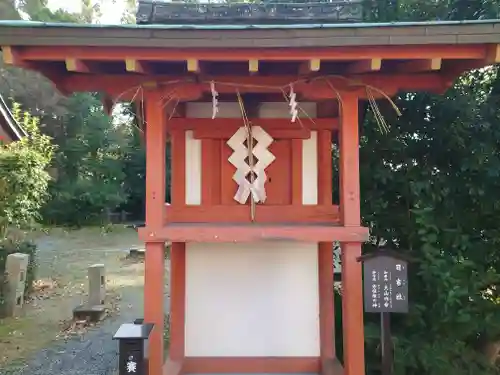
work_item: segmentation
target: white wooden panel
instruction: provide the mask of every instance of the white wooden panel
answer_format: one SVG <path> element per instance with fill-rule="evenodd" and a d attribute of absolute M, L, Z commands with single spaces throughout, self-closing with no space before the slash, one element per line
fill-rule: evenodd
<path fill-rule="evenodd" d="M 317 243 L 275 242 L 260 242 L 235 244 L 225 243 L 186 243 L 186 295 L 185 356 L 256 356 L 260 357 L 287 356 L 320 356 L 318 270 Z"/>
<path fill-rule="evenodd" d="M 202 163 L 201 158 L 201 140 L 193 139 L 193 131 L 185 131 L 186 136 L 185 159 L 186 161 L 185 166 L 186 170 L 185 171 L 186 179 L 185 188 L 186 204 L 193 205 L 201 205 L 201 167 Z"/>
<path fill-rule="evenodd" d="M 302 140 L 303 144 L 302 150 L 303 154 L 302 161 L 302 187 L 303 197 L 302 201 L 304 205 L 314 205 L 318 204 L 318 171 L 317 148 L 317 131 L 311 131 L 311 138 Z"/>

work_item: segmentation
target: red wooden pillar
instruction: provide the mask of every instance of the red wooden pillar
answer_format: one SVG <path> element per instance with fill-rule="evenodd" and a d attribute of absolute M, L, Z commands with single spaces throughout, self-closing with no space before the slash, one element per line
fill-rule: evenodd
<path fill-rule="evenodd" d="M 365 375 L 364 347 L 363 305 L 362 276 L 361 264 L 356 260 L 361 254 L 361 242 L 343 242 L 341 246 L 342 278 L 343 341 L 344 351 L 344 367 L 345 375 Z M 359 148 L 358 111 L 358 98 L 356 94 L 350 93 L 343 93 L 342 98 L 340 133 L 340 199 L 341 219 L 342 225 L 356 227 L 360 226 Z"/>
<path fill-rule="evenodd" d="M 335 323 L 334 308 L 334 289 L 333 242 L 321 242 L 318 246 L 318 253 L 319 295 L 320 299 L 319 303 L 320 315 L 320 351 L 322 375 L 331 374 L 328 370 L 336 357 L 335 348 L 335 334 L 334 327 Z M 318 204 L 323 205 L 332 205 L 332 135 L 330 130 L 319 130 L 317 137 L 318 179 Z"/>
<path fill-rule="evenodd" d="M 164 373 L 168 375 L 178 374 L 180 370 L 184 357 L 185 341 L 185 304 L 186 252 L 186 247 L 184 242 L 173 242 L 171 245 L 170 262 L 170 336 L 169 359 Z M 170 131 L 171 137 L 171 180 L 176 182 L 172 184 L 171 193 L 171 199 L 172 207 L 182 207 L 186 201 L 186 135 L 185 131 L 178 131 Z"/>
<path fill-rule="evenodd" d="M 153 231 L 162 228 L 164 224 L 166 177 L 166 116 L 162 107 L 161 94 L 158 90 L 145 91 L 145 112 L 147 120 L 146 145 L 146 227 Z M 149 375 L 157 375 L 162 373 L 164 348 L 163 341 L 164 319 L 164 273 L 165 267 L 164 242 L 146 242 L 145 271 L 144 304 L 145 322 L 156 324 L 149 340 Z"/>

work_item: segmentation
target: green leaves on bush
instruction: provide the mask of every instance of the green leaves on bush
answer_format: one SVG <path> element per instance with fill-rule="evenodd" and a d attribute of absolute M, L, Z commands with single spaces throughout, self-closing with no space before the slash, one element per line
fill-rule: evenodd
<path fill-rule="evenodd" d="M 40 219 L 39 211 L 48 199 L 47 189 L 50 176 L 47 170 L 51 162 L 55 147 L 51 143 L 50 137 L 42 134 L 39 129 L 39 122 L 37 118 L 21 112 L 19 105 L 15 104 L 13 110 L 14 117 L 23 127 L 28 135 L 19 141 L 0 146 L 0 239 L 5 237 L 8 226 L 22 227 L 31 225 Z"/>

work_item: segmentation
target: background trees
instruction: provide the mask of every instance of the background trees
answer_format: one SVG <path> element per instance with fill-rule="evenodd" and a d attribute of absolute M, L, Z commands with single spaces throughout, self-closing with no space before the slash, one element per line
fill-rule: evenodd
<path fill-rule="evenodd" d="M 497 221 L 500 205 L 497 196 L 500 168 L 499 100 L 500 76 L 496 67 L 463 75 L 444 96 L 405 93 L 396 98 L 403 115 L 397 120 L 389 110 L 384 112 L 391 125 L 390 134 L 380 134 L 370 113 L 364 121 L 361 153 L 362 215 L 365 223 L 371 227 L 375 243 L 387 241 L 388 245 L 406 253 L 416 260 L 410 267 L 410 292 L 412 303 L 410 313 L 404 316 L 394 316 L 396 374 L 438 374 L 443 373 L 466 374 L 498 374 L 500 333 L 498 240 L 500 240 Z M 419 1 L 401 0 L 397 2 L 381 1 L 372 3 L 370 16 L 373 21 L 382 18 L 387 21 L 453 20 L 497 18 L 500 5 L 499 1 Z M 373 334 L 368 346 L 369 367 L 377 372 L 378 317 L 366 315 L 367 332 Z"/>

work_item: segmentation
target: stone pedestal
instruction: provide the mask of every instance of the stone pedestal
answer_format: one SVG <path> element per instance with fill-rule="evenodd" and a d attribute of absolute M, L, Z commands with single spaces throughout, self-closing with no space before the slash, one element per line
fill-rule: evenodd
<path fill-rule="evenodd" d="M 103 264 L 96 264 L 89 267 L 88 272 L 89 285 L 88 298 L 88 307 L 94 306 L 103 305 L 105 300 L 106 292 L 105 267 Z"/>
<path fill-rule="evenodd" d="M 105 266 L 102 264 L 94 264 L 88 268 L 88 299 L 87 303 L 76 307 L 73 311 L 73 318 L 78 321 L 87 320 L 87 321 L 96 322 L 103 319 L 106 315 L 107 308 L 104 304 L 106 295 L 106 289 Z"/>
<path fill-rule="evenodd" d="M 21 253 L 14 253 L 7 256 L 6 265 L 7 290 L 5 297 L 5 316 L 15 316 L 24 303 L 24 295 L 29 259 L 29 255 Z"/>

